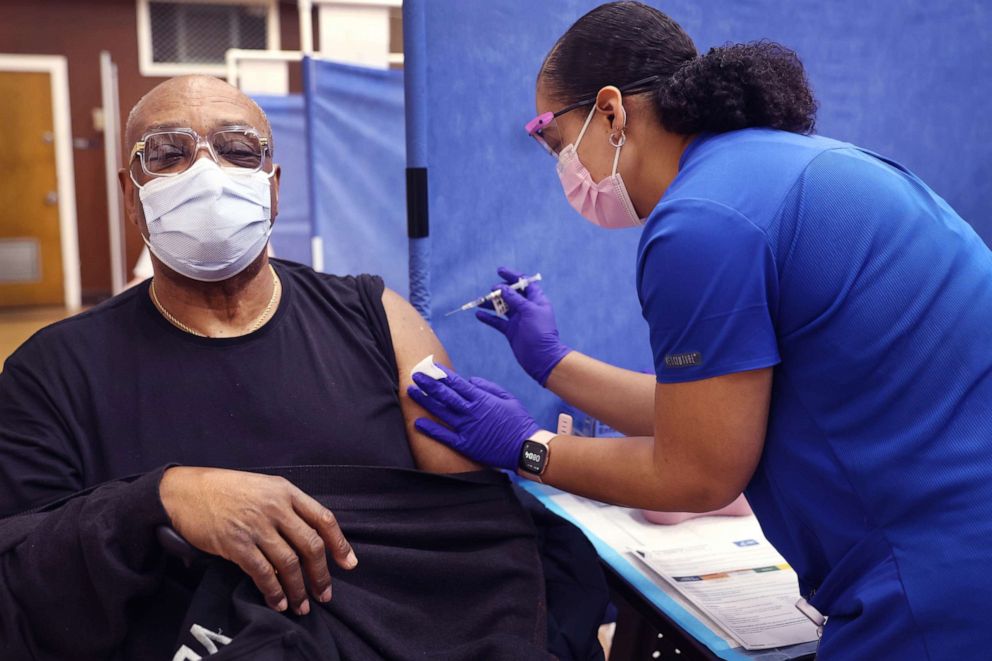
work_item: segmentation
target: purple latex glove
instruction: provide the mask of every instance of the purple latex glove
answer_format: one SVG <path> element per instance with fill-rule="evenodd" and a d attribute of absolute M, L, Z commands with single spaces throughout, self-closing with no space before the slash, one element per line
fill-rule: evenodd
<path fill-rule="evenodd" d="M 409 397 L 449 426 L 447 427 L 427 418 L 418 418 L 414 424 L 417 429 L 474 460 L 487 465 L 516 471 L 523 442 L 540 429 L 517 399 L 494 383 L 475 377 L 466 380 L 444 366 L 438 366 L 449 376 L 439 381 L 418 373 L 412 376 L 418 387 L 408 388 Z"/>
<path fill-rule="evenodd" d="M 522 294 L 504 285 L 498 285 L 508 309 L 506 319 L 484 311 L 477 311 L 476 315 L 479 320 L 504 334 L 508 340 L 516 360 L 530 376 L 544 387 L 553 368 L 572 350 L 560 341 L 559 335 L 552 306 L 537 283 L 530 283 Z M 524 274 L 505 267 L 500 267 L 497 272 L 509 284 L 519 280 Z"/>

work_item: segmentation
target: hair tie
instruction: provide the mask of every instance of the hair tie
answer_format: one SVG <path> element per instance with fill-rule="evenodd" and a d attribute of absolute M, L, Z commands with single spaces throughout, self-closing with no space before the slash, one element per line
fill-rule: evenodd
<path fill-rule="evenodd" d="M 675 78 L 678 74 L 684 70 L 690 65 L 694 63 L 703 56 L 697 55 L 683 61 L 676 69 L 672 74 L 672 78 Z"/>

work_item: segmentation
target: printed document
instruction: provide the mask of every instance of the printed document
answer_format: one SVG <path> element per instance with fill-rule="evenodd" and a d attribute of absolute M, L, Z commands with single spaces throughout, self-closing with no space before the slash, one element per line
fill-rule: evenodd
<path fill-rule="evenodd" d="M 703 517 L 668 526 L 651 524 L 638 511 L 606 505 L 571 495 L 561 494 L 551 498 L 584 526 L 613 548 L 628 552 L 705 615 L 732 639 L 746 649 L 755 650 L 786 646 L 818 640 L 816 626 L 794 606 L 799 597 L 796 574 L 765 538 L 755 517 Z"/>

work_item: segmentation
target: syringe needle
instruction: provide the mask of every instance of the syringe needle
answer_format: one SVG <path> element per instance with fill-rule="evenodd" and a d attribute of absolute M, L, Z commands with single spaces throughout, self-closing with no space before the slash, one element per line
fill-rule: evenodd
<path fill-rule="evenodd" d="M 448 312 L 444 315 L 445 317 L 450 316 L 459 312 L 471 309 L 478 306 L 478 301 L 472 301 Z"/>
<path fill-rule="evenodd" d="M 443 316 L 447 317 L 459 312 L 464 311 L 478 307 L 501 296 L 499 289 L 489 292 L 488 294 L 448 312 Z M 522 277 L 513 283 L 508 283 L 507 286 L 513 290 L 520 291 L 524 290 L 529 284 L 542 280 L 542 274 L 538 273 L 529 277 Z"/>

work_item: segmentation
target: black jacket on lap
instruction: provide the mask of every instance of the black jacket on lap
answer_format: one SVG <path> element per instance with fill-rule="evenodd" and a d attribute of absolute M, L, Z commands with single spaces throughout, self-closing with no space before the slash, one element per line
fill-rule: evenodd
<path fill-rule="evenodd" d="M 489 471 L 445 476 L 394 468 L 317 466 L 264 470 L 287 478 L 334 511 L 359 560 L 359 568 L 347 573 L 331 563 L 334 597 L 327 605 L 313 602 L 311 614 L 300 616 L 272 611 L 249 579 L 232 563 L 203 555 L 188 569 L 162 551 L 155 532 L 167 521 L 156 496 L 161 470 L 134 480 L 111 483 L 41 511 L 0 521 L 0 659 L 157 659 L 362 660 L 366 659 L 511 660 L 562 658 L 603 658 L 594 635 L 607 599 L 591 547 L 571 525 L 540 520 L 541 533 L 504 475 Z M 575 557 L 567 573 L 552 569 L 556 580 L 547 582 L 558 604 L 549 611 L 544 569 L 548 557 L 562 557 Z M 580 536 L 561 544 L 561 524 Z M 566 626 L 549 625 L 548 619 L 568 621 Z M 538 540 L 549 533 L 559 541 Z"/>

